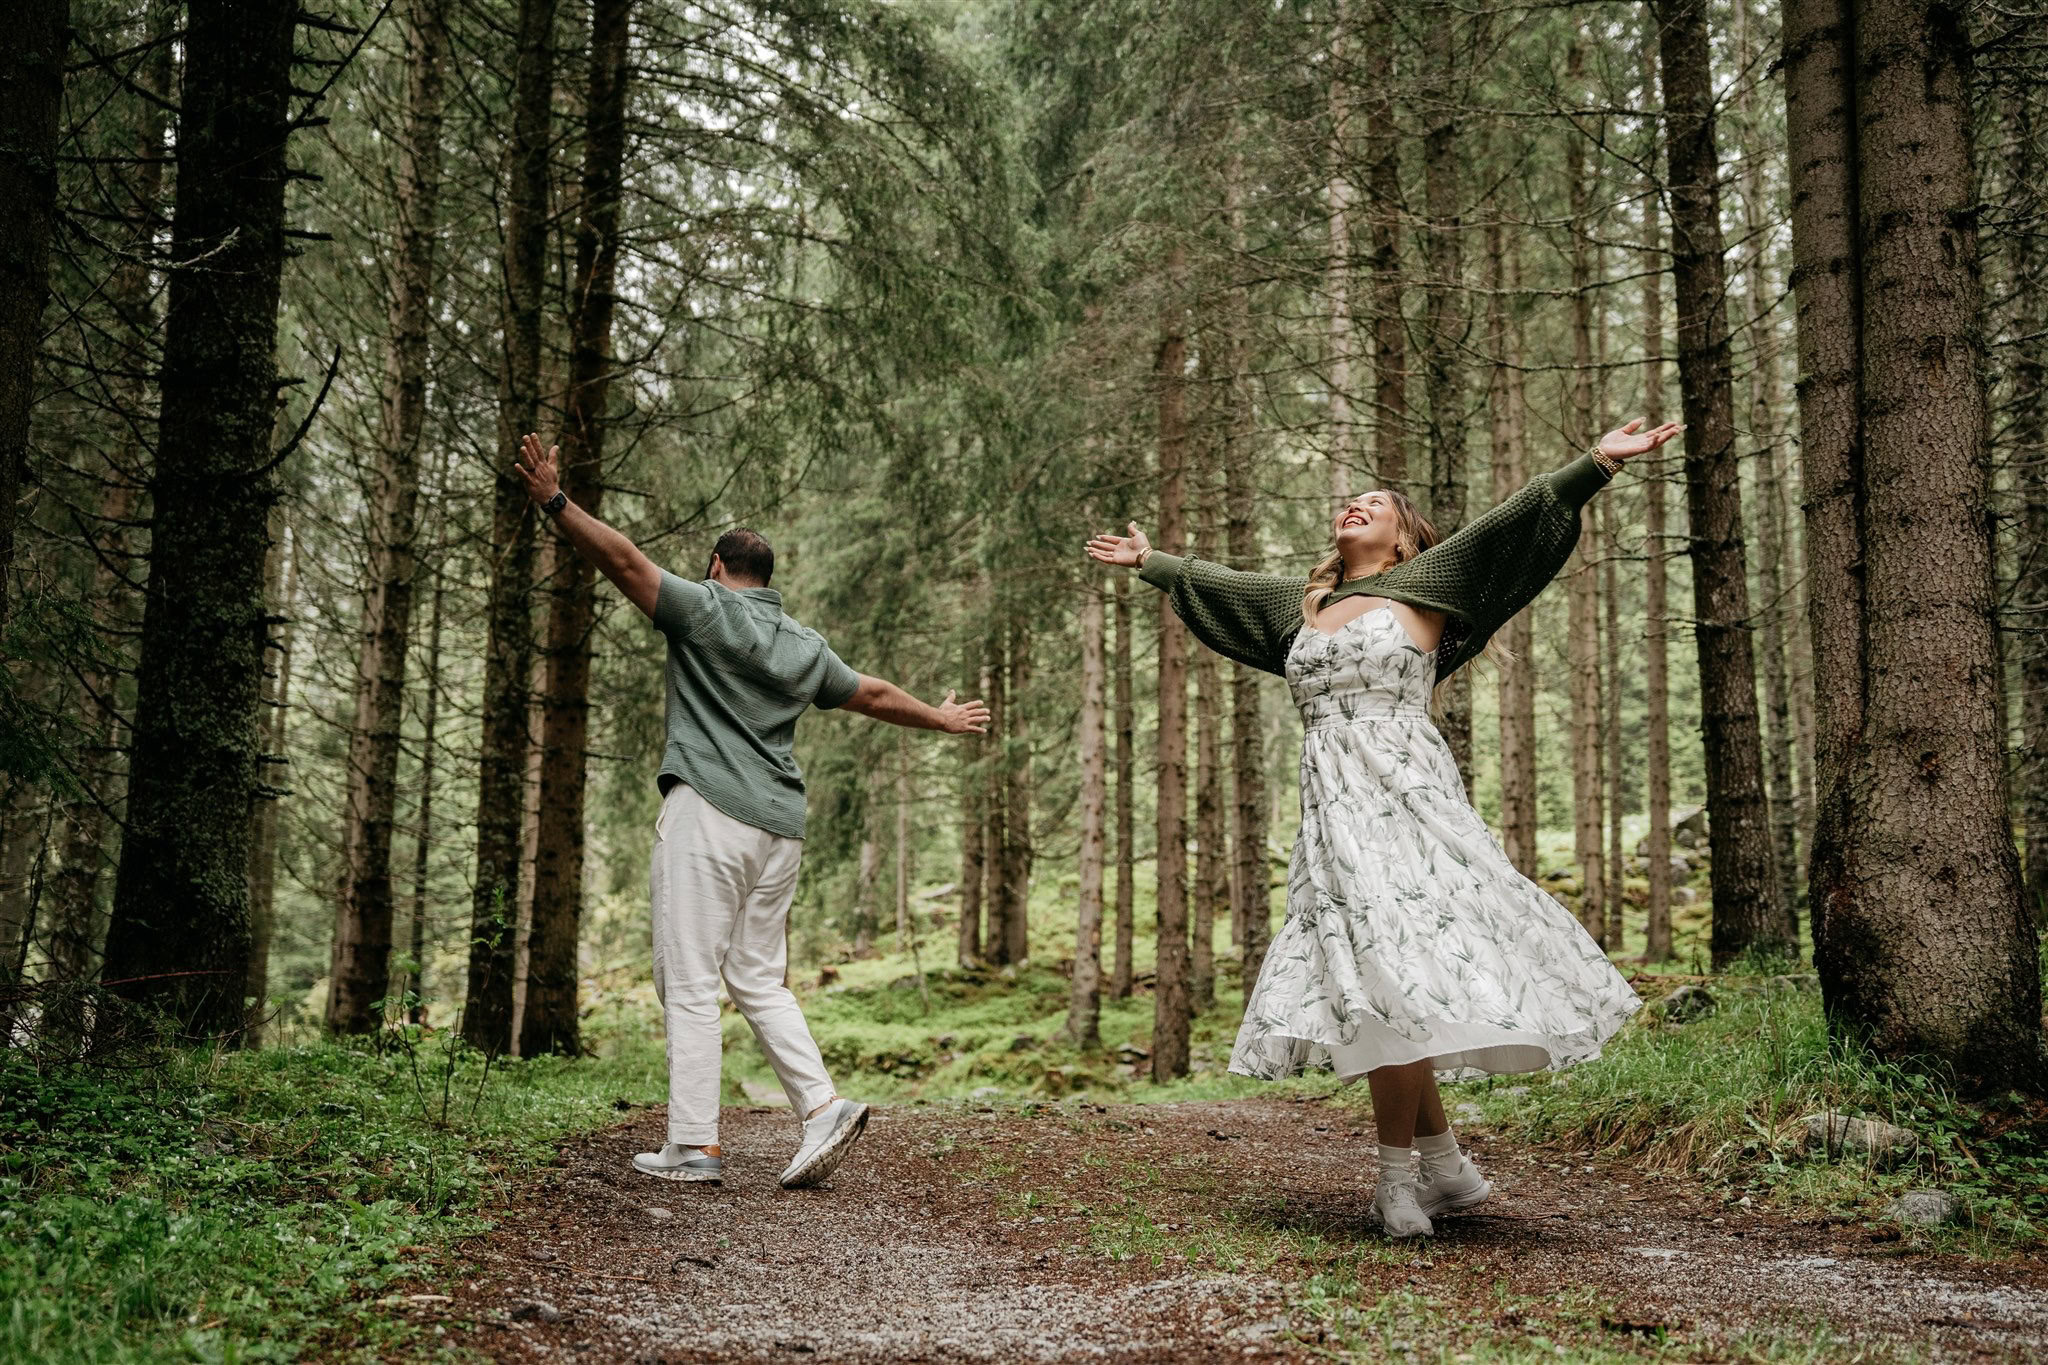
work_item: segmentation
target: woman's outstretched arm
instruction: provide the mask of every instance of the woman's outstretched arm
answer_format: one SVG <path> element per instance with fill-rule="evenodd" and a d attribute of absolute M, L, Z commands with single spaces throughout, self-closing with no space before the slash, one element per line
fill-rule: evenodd
<path fill-rule="evenodd" d="M 1305 585 L 1304 578 L 1239 572 L 1198 558 L 1177 556 L 1153 549 L 1144 533 L 1132 522 L 1126 536 L 1102 533 L 1089 540 L 1086 551 L 1097 563 L 1138 569 L 1141 579 L 1166 592 L 1175 611 L 1202 643 L 1232 659 L 1269 672 L 1283 673 L 1287 651 L 1301 623 L 1300 604 Z"/>

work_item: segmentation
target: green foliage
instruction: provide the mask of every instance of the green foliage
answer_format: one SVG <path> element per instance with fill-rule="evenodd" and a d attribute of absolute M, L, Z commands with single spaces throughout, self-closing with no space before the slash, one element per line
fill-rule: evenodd
<path fill-rule="evenodd" d="M 376 1287 L 427 1272 L 454 1241 L 479 1231 L 509 1177 L 549 1156 L 561 1135 L 612 1121 L 617 1110 L 660 1094 L 660 1052 L 639 1046 L 602 1060 L 501 1062 L 486 1085 L 475 1053 L 454 1056 L 448 1123 L 435 1123 L 438 1096 L 415 1081 L 413 1064 L 435 1078 L 447 1044 L 435 1040 L 419 1055 L 335 1045 L 254 1053 L 178 1052 L 149 1070 L 30 1069 L 11 1059 L 0 1070 L 0 1238 L 0 1358 L 38 1362 L 285 1359 Z"/>
<path fill-rule="evenodd" d="M 1926 1072 L 1877 1059 L 1829 1038 L 1817 991 L 1793 978 L 1760 975 L 1720 977 L 1708 986 L 1720 1003 L 1714 1013 L 1688 1023 L 1668 1023 L 1651 1007 L 1594 1062 L 1555 1076 L 1504 1077 L 1458 1088 L 1459 1097 L 1476 1102 L 1490 1124 L 1519 1137 L 1634 1157 L 1644 1170 L 1716 1180 L 1730 1200 L 1751 1196 L 1860 1216 L 1881 1216 L 1887 1202 L 1910 1187 L 1944 1188 L 1960 1201 L 1961 1225 L 1929 1235 L 1987 1252 L 2048 1237 L 2048 1105 L 2013 1094 L 1977 1106 L 1961 1101 Z M 1912 1130 L 1921 1141 L 1911 1159 L 1886 1167 L 1860 1154 L 1807 1149 L 1805 1116 L 1826 1111 L 1871 1117 Z"/>

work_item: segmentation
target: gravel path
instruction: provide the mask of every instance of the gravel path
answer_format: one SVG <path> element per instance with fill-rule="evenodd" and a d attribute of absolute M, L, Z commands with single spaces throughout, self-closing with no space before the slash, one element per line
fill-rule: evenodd
<path fill-rule="evenodd" d="M 1607 1161 L 1596 1165 L 1470 1133 L 1467 1144 L 1500 1191 L 1479 1214 L 1446 1220 L 1432 1243 L 1391 1245 L 1369 1223 L 1373 1136 L 1329 1105 L 1266 1100 L 1128 1107 L 1066 1106 L 1033 1114 L 919 1106 L 878 1112 L 861 1144 L 826 1189 L 789 1194 L 774 1184 L 795 1138 L 787 1111 L 731 1110 L 724 1122 L 728 1182 L 721 1188 L 665 1184 L 631 1172 L 629 1157 L 662 1141 L 658 1111 L 571 1145 L 472 1251 L 472 1271 L 451 1299 L 396 1297 L 391 1310 L 435 1322 L 444 1342 L 503 1361 L 1226 1361 L 1441 1356 L 1533 1343 L 1587 1351 L 1726 1360 L 1785 1338 L 1824 1358 L 2048 1359 L 2048 1257 L 1991 1265 L 1908 1250 L 1891 1231 L 1837 1221 L 1790 1221 Z"/>

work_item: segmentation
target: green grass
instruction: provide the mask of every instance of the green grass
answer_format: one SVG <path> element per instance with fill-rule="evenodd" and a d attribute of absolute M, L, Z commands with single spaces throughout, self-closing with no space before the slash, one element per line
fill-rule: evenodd
<path fill-rule="evenodd" d="M 662 1095 L 660 1053 L 641 1044 L 600 1059 L 498 1063 L 487 1082 L 475 1053 L 449 1059 L 438 1042 L 415 1062 L 402 1053 L 332 1045 L 251 1053 L 172 1052 L 128 1071 L 57 1069 L 40 1074 L 9 1061 L 0 1075 L 0 1359 L 45 1362 L 286 1360 L 338 1322 L 374 1347 L 393 1327 L 365 1308 L 365 1296 L 392 1282 L 426 1272 L 458 1241 L 489 1226 L 482 1214 L 524 1170 L 547 1159 L 560 1136 L 615 1120 L 615 1102 L 642 1103 Z"/>

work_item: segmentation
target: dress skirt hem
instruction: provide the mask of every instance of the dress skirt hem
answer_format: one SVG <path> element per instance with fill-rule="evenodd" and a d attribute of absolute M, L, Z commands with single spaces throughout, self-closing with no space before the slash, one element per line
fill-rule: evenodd
<path fill-rule="evenodd" d="M 1228 1070 L 1233 1074 L 1274 1081 L 1310 1070 L 1330 1070 L 1341 1083 L 1353 1083 L 1375 1069 L 1429 1060 L 1440 1079 L 1453 1080 L 1561 1069 L 1598 1058 L 1613 1026 L 1558 1038 L 1475 1022 L 1435 1017 L 1414 1021 L 1409 1027 L 1422 1036 L 1411 1038 L 1371 1018 L 1360 1020 L 1355 1038 L 1347 1042 L 1328 1042 L 1268 1032 L 1255 1041 L 1240 1039 Z"/>

